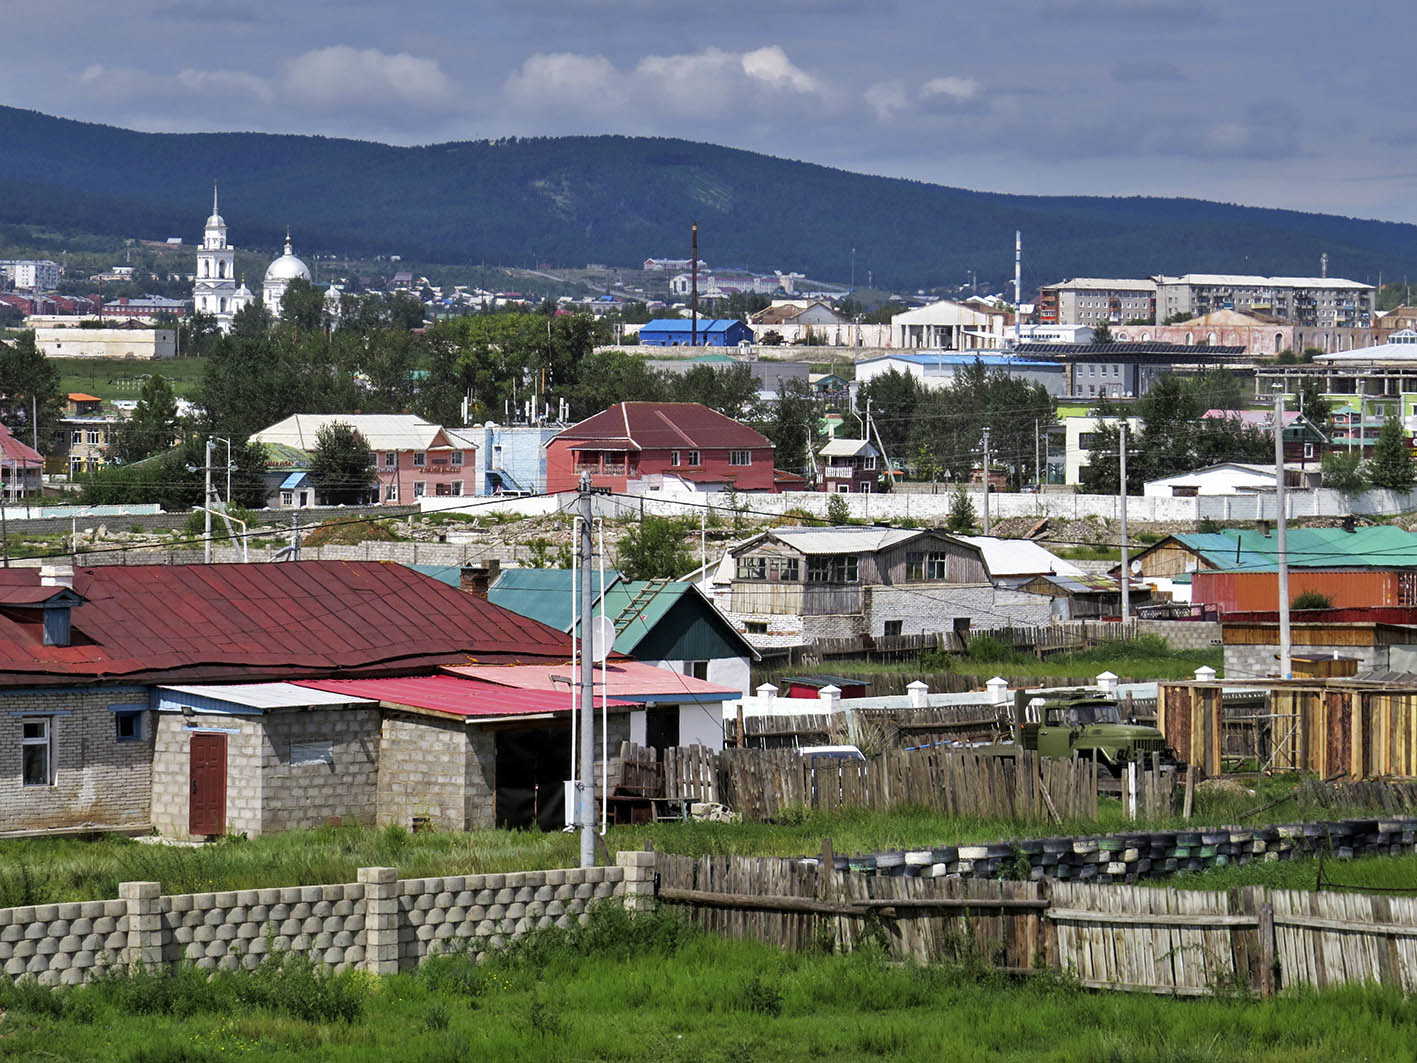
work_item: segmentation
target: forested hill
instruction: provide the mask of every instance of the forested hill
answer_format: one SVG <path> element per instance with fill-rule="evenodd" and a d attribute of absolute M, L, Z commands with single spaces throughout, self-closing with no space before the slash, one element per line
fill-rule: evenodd
<path fill-rule="evenodd" d="M 1141 276 L 1161 272 L 1232 272 L 1315 276 L 1322 251 L 1328 253 L 1330 275 L 1370 281 L 1417 272 L 1417 226 L 1180 199 L 1010 196 L 864 175 L 732 149 L 680 140 L 607 136 L 459 142 L 409 148 L 319 137 L 258 134 L 145 134 L 0 106 L 0 221 L 119 236 L 199 240 L 214 178 L 221 183 L 221 209 L 237 246 L 274 248 L 291 225 L 299 253 L 392 254 L 429 262 L 580 266 L 591 261 L 625 266 L 652 256 L 687 257 L 689 221 L 701 223 L 701 254 L 712 266 L 795 270 L 820 279 L 847 279 L 853 246 L 858 284 L 871 270 L 877 287 L 912 288 L 961 283 L 972 269 L 992 287 L 1012 276 L 1013 230 L 1024 231 L 1026 287 L 1074 276 Z"/>

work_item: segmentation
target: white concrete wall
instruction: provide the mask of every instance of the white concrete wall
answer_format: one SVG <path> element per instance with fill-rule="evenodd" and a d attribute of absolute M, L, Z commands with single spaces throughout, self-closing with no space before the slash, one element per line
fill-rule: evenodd
<path fill-rule="evenodd" d="M 35 330 L 35 345 L 49 358 L 125 358 L 143 360 L 168 359 L 176 355 L 176 332 L 171 329 L 90 329 L 40 328 Z"/>

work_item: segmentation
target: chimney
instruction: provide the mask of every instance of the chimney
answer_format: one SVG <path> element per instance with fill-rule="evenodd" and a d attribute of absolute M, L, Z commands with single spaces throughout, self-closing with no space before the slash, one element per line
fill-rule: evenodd
<path fill-rule="evenodd" d="M 1267 539 L 1270 535 L 1270 522 L 1266 519 L 1260 519 L 1256 521 L 1256 530 Z"/>
<path fill-rule="evenodd" d="M 1342 522 L 1342 530 L 1347 533 L 1352 534 L 1356 534 L 1356 520 L 1354 516 L 1350 514 L 1343 517 Z"/>
<path fill-rule="evenodd" d="M 488 598 L 491 585 L 495 583 L 500 573 L 500 561 L 494 559 L 477 566 L 463 566 L 460 575 L 460 589 L 483 599 Z"/>

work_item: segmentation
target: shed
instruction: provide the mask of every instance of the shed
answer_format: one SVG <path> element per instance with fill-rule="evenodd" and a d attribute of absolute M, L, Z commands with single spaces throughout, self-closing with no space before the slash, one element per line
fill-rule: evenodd
<path fill-rule="evenodd" d="M 814 675 L 784 677 L 781 681 L 784 689 L 782 696 L 790 698 L 804 698 L 815 699 L 819 698 L 821 689 L 831 685 L 840 689 L 842 698 L 864 698 L 871 684 L 864 680 L 836 675 L 824 674 Z"/>

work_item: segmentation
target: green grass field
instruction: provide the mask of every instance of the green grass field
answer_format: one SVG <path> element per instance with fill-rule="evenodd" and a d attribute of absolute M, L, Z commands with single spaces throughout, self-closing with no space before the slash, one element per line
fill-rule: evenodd
<path fill-rule="evenodd" d="M 578 862 L 578 839 L 571 834 L 524 831 L 438 832 L 411 834 L 399 828 L 334 827 L 245 838 L 234 837 L 200 847 L 153 845 L 122 837 L 0 840 L 0 907 L 116 897 L 120 881 L 159 881 L 167 894 L 354 881 L 359 866 L 395 866 L 404 878 L 571 867 Z M 611 828 L 605 840 L 610 851 L 644 848 L 647 843 L 662 851 L 690 855 L 798 856 L 819 853 L 823 837 L 831 837 L 836 852 L 844 854 L 1055 835 L 1118 832 L 1141 827 L 1174 829 L 1233 824 L 1249 809 L 1292 791 L 1297 777 L 1264 779 L 1255 793 L 1198 791 L 1195 814 L 1189 824 L 1178 816 L 1141 824 L 1124 821 L 1119 801 L 1102 798 L 1097 820 L 1062 823 L 952 818 L 917 809 L 820 813 L 801 810 L 781 823 L 667 823 Z M 1362 810 L 1318 809 L 1292 800 L 1265 814 L 1264 823 L 1336 818 Z M 1283 864 L 1231 869 L 1259 874 Z"/>
<path fill-rule="evenodd" d="M 670 915 L 634 918 L 610 906 L 597 911 L 586 928 L 571 932 L 537 932 L 482 966 L 459 954 L 435 958 L 417 971 L 383 978 L 352 972 L 331 976 L 290 958 L 253 973 L 206 975 L 189 967 L 165 974 L 126 975 L 68 991 L 0 984 L 0 1054 L 9 1059 L 202 1063 L 227 1059 L 273 1061 L 643 1060 L 658 1063 L 889 1059 L 1162 1061 L 1412 1059 L 1417 1048 L 1417 1006 L 1394 992 L 1365 988 L 1315 993 L 1294 990 L 1269 1001 L 1225 997 L 1184 1000 L 1082 990 L 1067 980 L 1041 974 L 1020 983 L 969 966 L 898 966 L 871 948 L 848 955 L 788 954 L 757 944 L 731 942 L 696 932 Z"/>
<path fill-rule="evenodd" d="M 1289 890 L 1313 891 L 1318 880 L 1319 862 L 1313 858 L 1252 863 L 1192 873 L 1143 884 L 1188 889 L 1217 891 L 1253 885 Z M 1417 885 L 1417 853 L 1397 856 L 1366 857 L 1349 860 L 1325 859 L 1323 863 L 1324 891 L 1354 890 L 1410 894 Z"/>
<path fill-rule="evenodd" d="M 200 381 L 205 363 L 202 358 L 182 357 L 158 362 L 139 361 L 124 359 L 53 359 L 61 374 L 60 387 L 61 393 L 82 392 L 110 401 L 118 399 L 137 399 L 143 378 L 155 371 L 167 379 L 178 397 L 192 398 Z"/>

